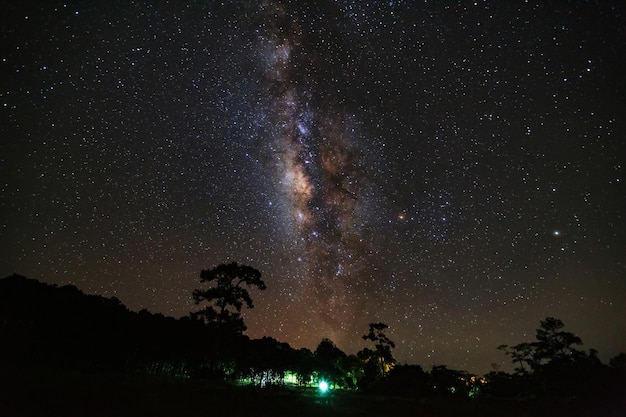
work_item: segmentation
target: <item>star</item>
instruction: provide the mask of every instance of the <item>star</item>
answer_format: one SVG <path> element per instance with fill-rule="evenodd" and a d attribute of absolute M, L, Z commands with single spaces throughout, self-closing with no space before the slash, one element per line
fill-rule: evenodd
<path fill-rule="evenodd" d="M 617 320 L 625 305 L 622 256 L 626 252 L 623 144 L 626 84 L 619 69 L 626 67 L 622 45 L 624 12 L 612 2 L 575 2 L 545 15 L 534 3 L 497 2 L 493 5 L 456 3 L 370 2 L 368 6 L 349 0 L 326 2 L 193 2 L 142 7 L 130 3 L 111 8 L 104 0 L 93 0 L 87 9 L 17 1 L 5 10 L 0 99 L 0 277 L 18 274 L 59 285 L 73 284 L 85 292 L 117 297 L 132 310 L 145 309 L 177 317 L 189 314 L 200 270 L 235 261 L 261 270 L 268 290 L 253 296 L 255 307 L 245 317 L 249 337 L 272 336 L 293 346 L 313 349 L 327 336 L 348 354 L 363 349 L 361 336 L 371 322 L 388 322 L 390 337 L 400 342 L 393 354 L 399 361 L 429 366 L 436 363 L 480 373 L 509 362 L 495 347 L 527 340 L 540 317 L 559 317 L 606 361 L 623 349 L 625 325 Z"/>

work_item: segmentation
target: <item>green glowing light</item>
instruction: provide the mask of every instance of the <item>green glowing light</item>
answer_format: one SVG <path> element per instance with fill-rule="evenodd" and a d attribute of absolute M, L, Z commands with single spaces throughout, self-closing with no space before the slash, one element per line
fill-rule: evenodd
<path fill-rule="evenodd" d="M 321 381 L 319 384 L 319 388 L 322 393 L 327 392 L 329 388 L 329 386 L 327 382 L 325 381 Z"/>

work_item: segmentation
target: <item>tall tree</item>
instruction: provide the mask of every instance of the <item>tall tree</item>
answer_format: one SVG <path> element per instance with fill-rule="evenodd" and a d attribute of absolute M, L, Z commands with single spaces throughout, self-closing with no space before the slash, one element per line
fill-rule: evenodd
<path fill-rule="evenodd" d="M 584 402 L 612 395 L 612 388 L 606 384 L 606 377 L 609 373 L 606 366 L 601 363 L 597 356 L 597 351 L 592 348 L 587 352 L 576 348 L 583 344 L 580 338 L 573 333 L 565 331 L 563 321 L 552 317 L 548 317 L 541 321 L 536 333 L 536 341 L 523 343 L 510 347 L 504 345 L 500 347 L 507 354 L 520 366 L 516 369 L 518 378 L 514 378 L 513 382 L 521 383 L 517 390 L 533 396 L 559 397 L 576 398 Z"/>
<path fill-rule="evenodd" d="M 206 302 L 205 308 L 191 314 L 195 317 L 201 318 L 205 323 L 216 326 L 220 330 L 230 331 L 236 334 L 242 334 L 246 329 L 241 313 L 244 302 L 248 309 L 254 307 L 251 297 L 247 288 L 255 287 L 261 290 L 266 290 L 266 285 L 261 278 L 261 273 L 253 267 L 241 265 L 235 262 L 228 264 L 222 264 L 212 269 L 201 271 L 200 278 L 201 283 L 211 283 L 215 285 L 207 289 L 197 289 L 192 293 L 195 304 Z"/>
<path fill-rule="evenodd" d="M 504 345 L 499 346 L 498 349 L 502 350 L 508 355 L 512 357 L 514 363 L 520 365 L 516 370 L 518 373 L 523 374 L 540 369 L 551 363 L 559 363 L 576 361 L 587 357 L 584 352 L 578 350 L 574 347 L 582 344 L 581 339 L 577 336 L 570 332 L 563 331 L 564 323 L 560 320 L 552 317 L 548 317 L 540 322 L 540 326 L 536 331 L 536 341 L 532 342 L 524 342 L 511 347 Z"/>
<path fill-rule="evenodd" d="M 582 345 L 581 339 L 577 336 L 570 332 L 563 331 L 564 323 L 560 320 L 552 317 L 548 317 L 540 322 L 540 327 L 536 330 L 535 357 L 535 361 L 540 364 L 556 360 L 574 360 L 585 354 L 572 346 Z"/>
<path fill-rule="evenodd" d="M 360 352 L 360 357 L 370 363 L 374 362 L 376 364 L 377 372 L 379 377 L 385 377 L 389 371 L 394 365 L 396 361 L 393 357 L 391 350 L 395 347 L 395 343 L 386 336 L 385 331 L 388 327 L 388 325 L 381 322 L 369 324 L 369 332 L 361 338 L 374 342 L 375 348 L 374 352 L 367 348 Z"/>
<path fill-rule="evenodd" d="M 317 347 L 314 354 L 318 364 L 318 371 L 321 378 L 334 385 L 342 384 L 345 374 L 343 363 L 347 355 L 333 343 L 330 339 L 324 338 Z"/>

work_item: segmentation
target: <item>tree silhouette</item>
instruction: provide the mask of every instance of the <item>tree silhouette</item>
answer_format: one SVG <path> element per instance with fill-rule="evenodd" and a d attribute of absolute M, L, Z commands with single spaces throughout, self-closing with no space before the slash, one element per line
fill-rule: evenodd
<path fill-rule="evenodd" d="M 369 324 L 369 333 L 361 337 L 365 340 L 373 341 L 375 345 L 375 350 L 373 351 L 367 348 L 358 353 L 360 358 L 368 363 L 370 366 L 375 365 L 376 369 L 377 378 L 384 378 L 396 362 L 391 352 L 391 349 L 395 348 L 395 343 L 386 336 L 385 331 L 388 327 L 388 325 L 381 322 Z"/>
<path fill-rule="evenodd" d="M 503 351 L 512 358 L 513 363 L 518 365 L 515 369 L 516 373 L 521 375 L 529 373 L 535 367 L 534 352 L 534 343 L 524 342 L 511 347 L 507 345 L 501 345 L 497 348 Z"/>
<path fill-rule="evenodd" d="M 544 364 L 556 360 L 574 360 L 580 358 L 584 353 L 574 348 L 573 345 L 582 345 L 581 339 L 572 333 L 563 331 L 564 323 L 560 320 L 552 317 L 548 317 L 540 322 L 540 326 L 536 332 L 536 338 L 534 358 L 536 364 Z"/>
<path fill-rule="evenodd" d="M 433 391 L 438 395 L 447 396 L 454 395 L 467 396 L 469 389 L 465 381 L 469 378 L 466 372 L 450 369 L 448 369 L 446 365 L 433 365 L 430 375 L 430 380 Z"/>
<path fill-rule="evenodd" d="M 406 397 L 415 398 L 421 397 L 425 395 L 429 395 L 433 384 L 429 384 L 429 375 L 418 365 L 398 365 L 392 369 L 386 379 L 384 386 L 380 387 L 383 394 Z"/>
<path fill-rule="evenodd" d="M 609 364 L 610 367 L 619 371 L 620 371 L 626 375 L 626 353 L 623 353 L 623 352 L 610 359 Z"/>
<path fill-rule="evenodd" d="M 347 355 L 330 340 L 326 338 L 324 338 L 317 347 L 314 353 L 316 359 L 318 363 L 318 373 L 321 378 L 334 385 L 342 384 L 345 374 L 343 367 L 343 363 Z"/>
<path fill-rule="evenodd" d="M 215 282 L 215 286 L 205 290 L 197 289 L 193 291 L 193 298 L 196 305 L 206 300 L 207 304 L 202 310 L 192 313 L 194 317 L 202 319 L 205 323 L 215 326 L 221 330 L 229 331 L 235 334 L 241 334 L 247 329 L 240 314 L 244 303 L 249 308 L 254 308 L 253 303 L 248 290 L 243 286 L 256 287 L 261 290 L 267 289 L 261 277 L 261 273 L 253 267 L 238 264 L 234 262 L 229 264 L 222 264 L 209 270 L 201 270 L 200 281 L 211 283 Z"/>
<path fill-rule="evenodd" d="M 297 374 L 298 385 L 304 385 L 310 382 L 314 374 L 317 369 L 316 362 L 316 358 L 313 352 L 312 352 L 307 348 L 301 348 L 296 351 L 295 350 L 293 372 L 294 370 Z"/>
<path fill-rule="evenodd" d="M 601 363 L 597 356 L 597 351 L 591 349 L 587 352 L 575 348 L 583 343 L 581 339 L 572 333 L 563 330 L 564 325 L 561 320 L 552 317 L 548 317 L 541 321 L 536 333 L 536 341 L 521 343 L 511 347 L 504 345 L 499 347 L 520 366 L 516 369 L 516 377 L 510 381 L 519 393 L 525 394 L 529 398 L 543 396 L 543 397 L 576 398 L 580 401 L 591 402 L 598 398 L 610 396 L 612 391 L 605 383 L 600 382 L 610 380 L 606 366 Z"/>
<path fill-rule="evenodd" d="M 581 339 L 572 333 L 563 331 L 564 323 L 560 320 L 552 317 L 548 317 L 540 322 L 540 326 L 536 331 L 536 342 L 524 342 L 511 347 L 504 345 L 499 346 L 498 349 L 502 350 L 508 355 L 512 357 L 513 362 L 520 365 L 516 370 L 519 374 L 524 374 L 544 368 L 546 365 L 559 363 L 576 361 L 587 357 L 584 352 L 576 349 L 573 346 L 582 344 Z"/>

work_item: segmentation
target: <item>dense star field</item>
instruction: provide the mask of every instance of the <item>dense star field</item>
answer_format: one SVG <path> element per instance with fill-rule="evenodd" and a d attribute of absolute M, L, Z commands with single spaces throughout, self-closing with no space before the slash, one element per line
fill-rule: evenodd
<path fill-rule="evenodd" d="M 244 313 L 250 337 L 271 336 L 297 347 L 313 348 L 326 336 L 349 354 L 362 349 L 368 322 L 387 322 L 397 360 L 429 366 L 436 363 L 480 373 L 509 364 L 509 359 L 495 347 L 532 340 L 540 319 L 557 316 L 605 361 L 626 349 L 626 264 L 624 162 L 626 151 L 626 8 L 623 2 L 437 2 L 318 1 L 145 2 L 3 2 L 0 93 L 0 275 L 19 274 L 57 284 L 72 284 L 87 292 L 116 297 L 133 310 L 146 309 L 178 317 L 193 311 L 192 289 L 199 287 L 199 271 L 233 260 L 260 269 L 268 290 L 251 292 L 256 307 Z"/>

